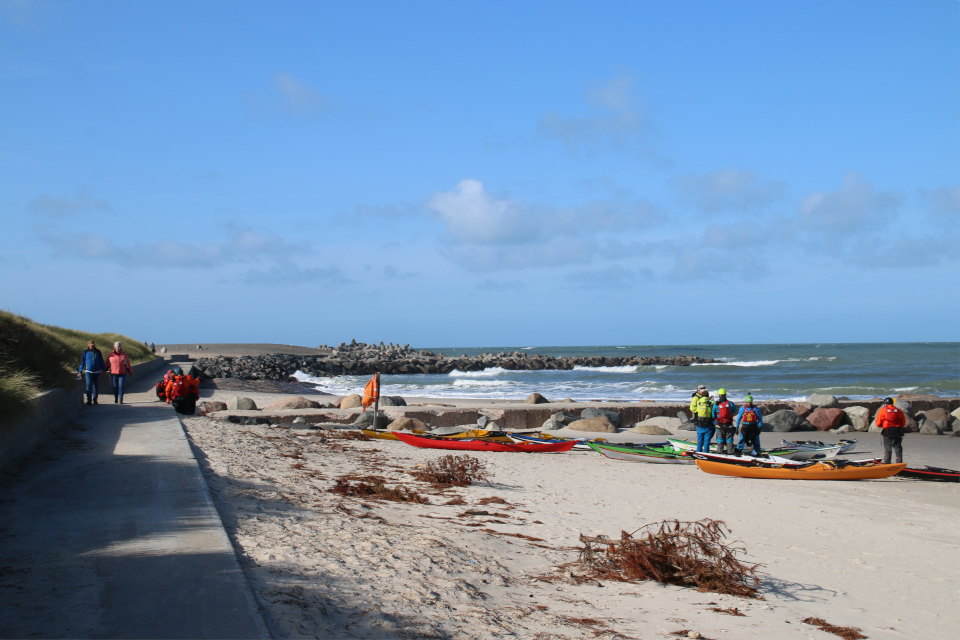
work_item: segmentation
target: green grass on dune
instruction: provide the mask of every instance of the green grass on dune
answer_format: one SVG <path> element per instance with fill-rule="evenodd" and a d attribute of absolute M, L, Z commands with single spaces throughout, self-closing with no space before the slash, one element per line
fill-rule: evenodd
<path fill-rule="evenodd" d="M 133 364 L 149 360 L 155 357 L 145 345 L 121 334 L 111 333 L 91 333 L 37 323 L 29 319 L 10 312 L 0 311 L 0 422 L 12 419 L 24 411 L 30 399 L 41 390 L 65 386 L 74 383 L 81 353 L 86 347 L 88 340 L 94 340 L 106 359 L 115 341 L 120 341 Z"/>

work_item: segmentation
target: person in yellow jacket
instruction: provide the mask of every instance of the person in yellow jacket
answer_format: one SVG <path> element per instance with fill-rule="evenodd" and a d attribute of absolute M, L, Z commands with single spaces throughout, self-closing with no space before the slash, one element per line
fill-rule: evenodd
<path fill-rule="evenodd" d="M 705 385 L 699 385 L 697 390 L 692 396 L 689 408 L 696 426 L 697 432 L 697 452 L 709 452 L 709 446 L 715 432 L 713 414 L 714 407 L 707 389 Z"/>

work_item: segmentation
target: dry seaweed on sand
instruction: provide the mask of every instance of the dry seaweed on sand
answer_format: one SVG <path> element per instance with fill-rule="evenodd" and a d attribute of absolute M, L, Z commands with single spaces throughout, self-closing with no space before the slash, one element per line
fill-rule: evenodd
<path fill-rule="evenodd" d="M 335 480 L 335 484 L 329 491 L 343 496 L 369 498 L 402 502 L 410 502 L 424 504 L 429 503 L 429 499 L 415 491 L 402 486 L 387 487 L 385 479 L 379 476 L 365 476 L 361 477 L 349 476 L 341 476 Z"/>
<path fill-rule="evenodd" d="M 803 623 L 818 627 L 823 631 L 834 634 L 845 640 L 864 640 L 869 637 L 862 634 L 860 628 L 854 627 L 844 627 L 833 625 L 820 618 L 809 617 L 802 620 Z"/>
<path fill-rule="evenodd" d="M 416 479 L 439 486 L 467 486 L 477 482 L 488 480 L 485 464 L 478 459 L 468 455 L 446 455 L 426 463 L 423 467 L 410 472 Z"/>
<path fill-rule="evenodd" d="M 724 522 L 707 518 L 693 522 L 666 520 L 644 525 L 631 533 L 622 532 L 620 540 L 612 540 L 606 536 L 594 537 L 581 535 L 579 540 L 585 544 L 576 563 L 591 579 L 624 581 L 655 580 L 661 583 L 695 587 L 700 590 L 746 597 L 758 598 L 760 582 L 755 573 L 758 565 L 743 564 L 737 557 L 746 551 L 742 546 L 725 541 L 729 531 Z"/>

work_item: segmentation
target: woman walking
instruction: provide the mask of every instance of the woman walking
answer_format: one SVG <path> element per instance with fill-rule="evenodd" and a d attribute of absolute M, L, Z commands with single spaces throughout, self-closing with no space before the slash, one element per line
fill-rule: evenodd
<path fill-rule="evenodd" d="M 126 353 L 122 350 L 122 345 L 119 341 L 114 343 L 114 349 L 109 355 L 107 359 L 114 391 L 114 402 L 122 404 L 124 393 L 124 380 L 127 375 L 132 375 L 132 369 L 129 358 Z"/>

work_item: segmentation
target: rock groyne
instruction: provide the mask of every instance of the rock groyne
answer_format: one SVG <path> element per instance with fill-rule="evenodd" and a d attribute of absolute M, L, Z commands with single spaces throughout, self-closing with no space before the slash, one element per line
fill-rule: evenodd
<path fill-rule="evenodd" d="M 472 356 L 454 356 L 423 350 L 416 350 L 407 345 L 369 345 L 353 341 L 350 345 L 342 343 L 336 348 L 319 347 L 330 353 L 317 356 L 304 356 L 281 354 L 233 357 L 222 356 L 198 359 L 196 366 L 206 378 L 234 378 L 246 380 L 287 380 L 298 370 L 316 377 L 327 377 L 343 375 L 400 374 L 446 374 L 452 371 L 477 371 L 497 367 L 508 370 L 568 370 L 578 367 L 602 367 L 658 365 L 686 366 L 696 363 L 707 363 L 715 361 L 691 356 L 558 357 L 516 351 L 512 352 L 488 353 Z"/>

